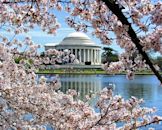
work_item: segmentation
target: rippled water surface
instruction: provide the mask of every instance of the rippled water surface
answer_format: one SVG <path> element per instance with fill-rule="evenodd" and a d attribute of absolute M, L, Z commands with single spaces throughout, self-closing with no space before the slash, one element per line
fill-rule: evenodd
<path fill-rule="evenodd" d="M 162 116 L 162 86 L 160 86 L 160 82 L 156 79 L 156 77 L 152 75 L 148 76 L 140 76 L 142 75 L 135 76 L 135 79 L 133 80 L 127 80 L 124 75 L 59 75 L 60 79 L 62 87 L 61 86 L 61 91 L 65 91 L 64 92 L 69 89 L 75 89 L 80 92 L 80 98 L 83 100 L 85 95 L 90 93 L 97 92 L 104 88 L 104 87 L 108 87 L 108 86 L 113 88 L 115 94 L 119 94 L 121 95 L 126 99 L 131 98 L 129 97 L 134 96 L 138 98 L 143 98 L 145 101 L 146 102 L 142 105 L 149 107 L 156 107 L 157 109 L 157 114 Z M 162 130 L 162 124 L 158 125 L 152 125 L 150 126 L 156 129 L 154 130 Z M 54 75 L 46 75 L 46 76 L 50 81 L 50 78 L 54 77 Z M 147 128 L 142 128 L 142 130 L 144 130 Z"/>

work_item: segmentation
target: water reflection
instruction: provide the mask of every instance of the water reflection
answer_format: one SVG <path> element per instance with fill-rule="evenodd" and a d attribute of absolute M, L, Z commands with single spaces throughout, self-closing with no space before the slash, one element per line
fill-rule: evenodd
<path fill-rule="evenodd" d="M 157 94 L 160 82 L 155 78 L 157 77 L 151 76 L 136 76 L 134 80 L 127 80 L 124 75 L 108 76 L 107 77 L 106 75 L 102 77 L 102 82 L 104 86 L 107 82 L 114 82 L 116 87 L 114 92 L 116 93 L 114 94 L 119 94 L 123 96 L 128 99 L 129 98 L 132 96 L 134 96 L 140 98 L 144 98 L 146 100 L 152 100 Z"/>
<path fill-rule="evenodd" d="M 110 84 L 116 85 L 113 87 L 114 91 L 115 94 L 119 94 L 125 98 L 126 99 L 131 98 L 129 97 L 134 96 L 138 98 L 143 98 L 145 101 L 146 102 L 142 105 L 149 107 L 156 107 L 157 109 L 157 114 L 161 116 L 162 116 L 162 87 L 158 86 L 160 85 L 160 83 L 156 78 L 155 76 L 136 76 L 134 80 L 127 80 L 124 75 L 77 75 L 60 75 L 61 86 L 61 91 L 65 92 L 69 89 L 74 89 L 79 92 L 80 92 L 80 98 L 83 99 L 84 99 L 85 95 L 87 95 L 94 92 L 99 92 L 102 88 L 106 87 L 110 87 Z M 161 130 L 162 128 L 162 124 L 160 125 L 152 125 L 150 126 L 154 128 L 157 130 Z M 52 75 L 46 75 L 46 77 L 50 80 L 54 78 L 56 76 Z M 144 128 L 141 129 L 143 130 L 148 129 L 148 127 Z M 93 103 L 95 103 L 95 100 L 93 100 Z"/>
<path fill-rule="evenodd" d="M 136 76 L 134 80 L 128 80 L 122 75 L 114 75 L 116 76 L 110 75 L 59 75 L 59 77 L 61 82 L 61 86 L 60 90 L 64 92 L 65 92 L 69 89 L 74 89 L 78 92 L 80 93 L 80 98 L 83 99 L 85 95 L 89 95 L 91 93 L 95 93 L 101 91 L 104 87 L 108 87 L 113 89 L 115 94 L 119 94 L 123 96 L 123 97 L 127 99 L 131 97 L 132 96 L 134 96 L 138 98 L 142 98 L 146 100 L 151 101 L 155 98 L 156 98 L 158 93 L 161 92 L 162 92 L 162 88 L 160 87 L 159 86 L 159 81 L 153 76 Z M 48 80 L 48 82 L 55 80 L 56 75 L 44 75 Z M 38 76 L 38 77 L 39 78 L 41 75 Z"/>
<path fill-rule="evenodd" d="M 74 89 L 78 92 L 80 93 L 80 99 L 84 99 L 85 95 L 93 94 L 94 93 L 99 92 L 102 88 L 101 78 L 92 76 L 92 75 L 85 76 L 81 75 L 61 75 L 60 78 L 61 83 L 61 87 L 60 90 L 64 92 L 65 92 L 69 89 Z"/>
<path fill-rule="evenodd" d="M 66 90 L 72 89 L 76 90 L 80 95 L 79 97 L 82 101 L 85 97 L 85 95 L 87 95 L 94 94 L 100 91 L 101 91 L 103 85 L 102 84 L 102 78 L 100 76 L 88 75 L 62 75 L 58 76 L 61 83 L 61 87 L 60 90 L 65 93 L 68 91 Z M 56 79 L 56 75 L 51 75 L 47 74 L 49 75 L 38 75 L 38 80 L 41 76 L 45 76 L 47 80 L 47 82 L 50 82 Z"/>
<path fill-rule="evenodd" d="M 153 94 L 152 91 L 152 86 L 151 85 L 147 85 L 147 86 L 143 84 L 137 84 L 139 85 L 135 84 L 132 84 L 130 88 L 128 83 L 127 85 L 126 83 L 125 88 L 125 93 L 127 93 L 127 97 L 135 96 L 136 97 L 141 98 L 150 99 L 155 96 L 151 95 Z"/>

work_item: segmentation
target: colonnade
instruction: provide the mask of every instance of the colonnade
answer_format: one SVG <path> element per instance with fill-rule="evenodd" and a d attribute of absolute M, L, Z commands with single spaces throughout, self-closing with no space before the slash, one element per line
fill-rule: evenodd
<path fill-rule="evenodd" d="M 79 61 L 80 63 L 91 62 L 91 64 L 100 64 L 101 62 L 101 58 L 100 49 L 98 48 L 92 48 L 88 49 L 87 47 L 87 49 L 83 48 L 78 49 L 74 48 L 70 48 L 68 49 L 67 47 L 68 51 L 69 49 L 71 53 L 75 55 L 75 56 Z M 65 49 L 58 49 L 62 51 Z"/>

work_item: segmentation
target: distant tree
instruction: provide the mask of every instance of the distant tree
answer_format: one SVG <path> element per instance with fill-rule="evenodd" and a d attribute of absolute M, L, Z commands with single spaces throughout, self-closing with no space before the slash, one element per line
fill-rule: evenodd
<path fill-rule="evenodd" d="M 109 47 L 105 47 L 103 48 L 104 52 L 102 54 L 102 63 L 105 63 L 110 62 L 108 63 L 113 62 L 119 61 L 118 60 L 118 56 L 117 52 L 113 49 Z"/>

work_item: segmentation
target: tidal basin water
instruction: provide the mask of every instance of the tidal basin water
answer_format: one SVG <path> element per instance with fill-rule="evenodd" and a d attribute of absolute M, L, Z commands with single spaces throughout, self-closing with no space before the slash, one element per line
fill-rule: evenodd
<path fill-rule="evenodd" d="M 61 82 L 61 86 L 60 90 L 64 92 L 65 92 L 69 89 L 74 89 L 80 93 L 80 97 L 83 101 L 85 96 L 85 95 L 92 94 L 90 93 L 98 92 L 104 88 L 105 87 L 112 87 L 114 91 L 115 94 L 119 94 L 126 99 L 131 98 L 129 97 L 134 96 L 138 98 L 142 98 L 146 101 L 141 105 L 143 106 L 150 107 L 154 107 L 158 108 L 156 114 L 162 116 L 162 86 L 160 86 L 160 83 L 155 76 L 151 75 L 136 75 L 134 80 L 127 80 L 125 76 L 126 75 L 59 75 L 60 80 Z M 162 122 L 160 125 L 156 124 L 157 125 L 150 125 L 149 127 L 155 128 L 155 130 L 162 130 Z M 45 77 L 49 80 L 56 75 L 45 75 Z M 140 130 L 144 130 L 149 128 L 147 127 L 145 128 L 140 128 Z M 93 103 L 96 101 L 92 101 Z"/>

